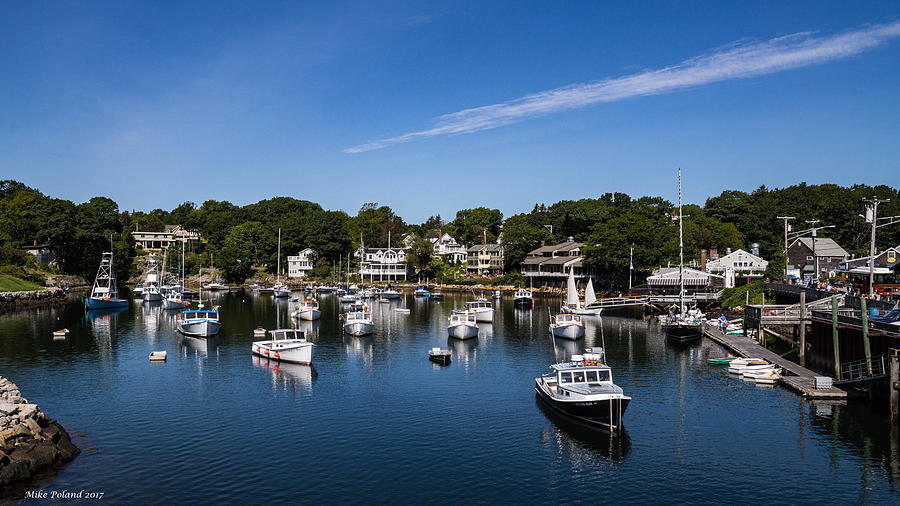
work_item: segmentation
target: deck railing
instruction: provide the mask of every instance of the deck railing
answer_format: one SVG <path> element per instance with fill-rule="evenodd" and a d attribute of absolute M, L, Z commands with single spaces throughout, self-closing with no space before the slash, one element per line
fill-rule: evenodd
<path fill-rule="evenodd" d="M 887 361 L 885 355 L 873 357 L 871 360 L 863 359 L 850 362 L 842 363 L 840 368 L 841 376 L 838 383 L 850 383 L 880 378 L 886 376 L 887 369 L 886 366 Z"/>

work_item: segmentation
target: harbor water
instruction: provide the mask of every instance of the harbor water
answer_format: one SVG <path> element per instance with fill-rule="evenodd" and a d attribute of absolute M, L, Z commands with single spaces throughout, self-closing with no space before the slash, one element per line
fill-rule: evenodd
<path fill-rule="evenodd" d="M 321 295 L 322 319 L 298 324 L 316 344 L 312 366 L 281 364 L 250 356 L 254 327 L 290 326 L 288 303 L 243 291 L 218 295 L 223 325 L 220 336 L 203 340 L 174 333 L 176 312 L 137 301 L 121 312 L 86 312 L 80 302 L 0 314 L 0 374 L 18 384 L 24 396 L 66 427 L 83 453 L 59 471 L 31 485 L 31 489 L 104 492 L 103 500 L 115 503 L 186 502 L 264 503 L 283 501 L 306 503 L 670 503 L 725 502 L 847 504 L 900 502 L 900 439 L 885 416 L 864 404 L 810 403 L 783 389 L 755 386 L 706 363 L 707 358 L 726 355 L 720 346 L 703 339 L 687 346 L 671 346 L 655 323 L 627 315 L 588 318 L 585 338 L 576 342 L 553 340 L 548 333 L 548 307 L 556 313 L 558 300 L 538 300 L 533 310 L 514 309 L 510 296 L 500 302 L 493 323 L 481 323 L 478 338 L 465 341 L 447 339 L 447 318 L 453 308 L 462 308 L 467 297 L 447 294 L 442 302 L 408 295 L 389 304 L 373 303 L 375 334 L 364 338 L 341 335 L 340 304 L 334 295 Z M 614 380 L 632 399 L 621 434 L 613 435 L 565 419 L 548 410 L 535 395 L 534 380 L 552 364 L 588 347 L 605 345 Z M 450 348 L 453 362 L 445 368 L 428 361 L 428 349 Z M 149 363 L 148 354 L 156 349 L 169 352 L 166 363 Z M 65 327 L 69 338 L 53 340 L 52 331 Z M 21 498 L 27 488 L 8 491 L 5 499 Z M 397 306 L 411 309 L 409 315 L 393 311 Z"/>

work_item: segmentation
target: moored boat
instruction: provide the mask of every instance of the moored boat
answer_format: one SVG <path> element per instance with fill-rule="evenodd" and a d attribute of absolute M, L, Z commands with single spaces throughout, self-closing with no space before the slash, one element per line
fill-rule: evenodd
<path fill-rule="evenodd" d="M 182 312 L 177 321 L 177 328 L 179 332 L 190 336 L 207 337 L 215 335 L 220 331 L 221 324 L 218 311 L 212 310 L 199 309 Z"/>
<path fill-rule="evenodd" d="M 579 339 L 584 336 L 585 326 L 581 316 L 574 314 L 567 314 L 561 313 L 551 317 L 549 328 L 551 333 L 556 337 L 567 339 Z"/>
<path fill-rule="evenodd" d="M 677 342 L 683 342 L 698 338 L 702 335 L 702 320 L 697 312 L 688 312 L 685 306 L 684 297 L 685 293 L 683 272 L 684 268 L 682 208 L 681 168 L 678 168 L 678 188 L 679 206 L 678 210 L 679 232 L 679 253 L 680 257 L 679 270 L 679 312 L 667 318 L 665 324 L 665 333 L 667 338 Z"/>
<path fill-rule="evenodd" d="M 477 323 L 477 318 L 475 313 L 466 311 L 458 311 L 451 314 L 449 318 L 448 332 L 450 337 L 458 339 L 467 339 L 477 337 L 479 329 Z"/>
<path fill-rule="evenodd" d="M 451 354 L 450 350 L 443 350 L 439 348 L 432 348 L 429 352 L 429 360 L 430 360 L 441 365 L 448 365 L 451 361 Z"/>
<path fill-rule="evenodd" d="M 304 332 L 298 329 L 277 329 L 269 331 L 270 340 L 253 342 L 251 346 L 252 354 L 273 360 L 301 364 L 311 364 L 312 353 L 314 344 L 306 340 Z"/>
<path fill-rule="evenodd" d="M 550 365 L 551 371 L 535 379 L 535 390 L 542 400 L 561 413 L 586 423 L 607 427 L 611 432 L 622 428 L 622 418 L 632 398 L 623 394 L 623 390 L 613 383 L 611 370 L 606 363 L 602 353 L 587 353 L 583 355 L 572 355 L 571 361 Z"/>
<path fill-rule="evenodd" d="M 732 361 L 736 360 L 736 357 L 723 357 L 719 358 L 711 358 L 707 360 L 708 365 L 721 366 L 725 366 L 729 365 Z"/>
<path fill-rule="evenodd" d="M 369 311 L 352 311 L 345 313 L 343 329 L 345 333 L 355 336 L 362 336 L 372 334 L 374 331 L 374 322 Z"/>
<path fill-rule="evenodd" d="M 495 310 L 492 303 L 483 297 L 472 301 L 466 302 L 466 307 L 467 311 L 472 312 L 476 315 L 476 322 L 493 322 Z"/>
<path fill-rule="evenodd" d="M 101 261 L 90 295 L 86 300 L 87 309 L 97 309 L 120 308 L 128 306 L 128 300 L 119 298 L 114 270 L 113 259 L 113 254 L 111 251 L 102 253 Z"/>
<path fill-rule="evenodd" d="M 532 292 L 524 288 L 520 288 L 515 292 L 514 297 L 514 307 L 519 308 L 523 308 L 528 309 L 533 308 L 534 304 L 533 296 Z"/>
<path fill-rule="evenodd" d="M 416 289 L 414 293 L 415 297 L 428 297 L 430 294 L 426 287 L 423 285 L 419 285 Z"/>
<path fill-rule="evenodd" d="M 384 289 L 381 293 L 381 297 L 384 299 L 399 299 L 401 296 L 401 292 L 389 286 L 388 288 Z"/>
<path fill-rule="evenodd" d="M 294 318 L 306 321 L 310 321 L 317 320 L 321 317 L 321 313 L 318 300 L 314 299 L 306 299 L 308 300 L 299 301 L 297 309 L 290 316 Z"/>

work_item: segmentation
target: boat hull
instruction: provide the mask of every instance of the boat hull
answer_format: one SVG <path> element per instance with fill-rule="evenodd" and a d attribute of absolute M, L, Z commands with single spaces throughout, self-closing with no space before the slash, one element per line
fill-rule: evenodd
<path fill-rule="evenodd" d="M 445 366 L 451 364 L 451 355 L 448 351 L 448 353 L 438 354 L 429 354 L 429 360 L 440 365 L 444 365 Z"/>
<path fill-rule="evenodd" d="M 552 395 L 542 378 L 536 378 L 535 392 L 548 405 L 562 414 L 586 423 L 607 428 L 613 431 L 622 428 L 622 419 L 632 398 L 622 395 L 610 396 L 609 398 L 593 400 L 583 400 L 571 401 L 559 399 Z"/>
<path fill-rule="evenodd" d="M 274 297 L 279 298 L 285 298 L 290 297 L 291 293 L 290 290 L 286 289 L 274 289 L 273 292 Z"/>
<path fill-rule="evenodd" d="M 277 361 L 308 365 L 312 363 L 312 352 L 314 345 L 311 343 L 302 341 L 285 343 L 284 344 L 277 342 L 276 346 L 270 342 L 262 341 L 264 342 L 254 342 L 251 347 L 252 354 L 268 359 Z"/>
<path fill-rule="evenodd" d="M 401 297 L 401 293 L 397 292 L 382 292 L 381 297 L 384 299 L 398 299 Z"/>
<path fill-rule="evenodd" d="M 476 322 L 493 322 L 495 310 L 492 308 L 479 308 L 475 310 Z"/>
<path fill-rule="evenodd" d="M 582 315 L 589 315 L 587 316 L 596 315 L 600 315 L 602 311 L 602 308 L 575 308 L 568 306 L 562 306 L 561 311 L 563 313 Z"/>
<path fill-rule="evenodd" d="M 295 317 L 300 320 L 308 321 L 312 321 L 317 320 L 321 317 L 321 311 L 317 309 L 302 309 L 295 312 Z"/>
<path fill-rule="evenodd" d="M 167 298 L 163 300 L 163 305 L 164 309 L 170 310 L 179 309 L 183 309 L 187 307 L 188 303 L 182 299 L 181 301 L 172 300 Z"/>
<path fill-rule="evenodd" d="M 533 298 L 528 298 L 523 297 L 514 299 L 514 307 L 521 308 L 533 308 Z"/>
<path fill-rule="evenodd" d="M 345 333 L 354 336 L 362 336 L 372 334 L 374 331 L 374 323 L 370 322 L 351 322 L 344 324 L 343 329 Z"/>
<path fill-rule="evenodd" d="M 448 332 L 450 337 L 458 339 L 468 339 L 477 337 L 478 333 L 478 329 L 477 325 L 468 325 L 461 324 L 457 325 L 452 325 L 448 327 Z"/>
<path fill-rule="evenodd" d="M 178 331 L 185 335 L 203 337 L 209 337 L 217 334 L 221 327 L 221 323 L 213 320 L 199 320 L 195 321 L 191 320 L 179 320 L 177 324 Z"/>
<path fill-rule="evenodd" d="M 687 341 L 699 338 L 703 332 L 700 324 L 695 325 L 677 324 L 673 323 L 671 324 L 666 324 L 665 329 L 666 337 L 674 341 Z"/>
<path fill-rule="evenodd" d="M 556 337 L 573 340 L 583 338 L 585 330 L 584 326 L 578 325 L 566 325 L 562 326 L 551 326 L 550 329 L 551 333 Z"/>
<path fill-rule="evenodd" d="M 162 295 L 158 292 L 149 292 L 145 291 L 143 294 L 143 300 L 146 302 L 157 302 L 162 300 Z"/>
<path fill-rule="evenodd" d="M 88 309 L 106 309 L 128 307 L 128 300 L 122 299 L 90 298 L 86 298 L 86 304 Z"/>

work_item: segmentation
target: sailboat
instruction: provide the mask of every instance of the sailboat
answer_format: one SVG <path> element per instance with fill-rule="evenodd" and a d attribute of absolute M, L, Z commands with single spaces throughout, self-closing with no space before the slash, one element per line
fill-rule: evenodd
<path fill-rule="evenodd" d="M 678 175 L 679 213 L 678 211 L 679 227 L 679 253 L 680 257 L 679 272 L 679 313 L 667 319 L 665 326 L 666 337 L 675 341 L 685 341 L 697 338 L 702 334 L 702 320 L 695 314 L 690 314 L 686 309 L 684 301 L 684 282 L 683 273 L 684 269 L 682 207 L 681 169 L 679 167 Z"/>
<path fill-rule="evenodd" d="M 274 297 L 279 298 L 290 297 L 291 292 L 287 285 L 281 282 L 280 277 L 280 259 L 281 237 L 281 230 L 279 227 L 278 240 L 278 248 L 277 271 L 277 277 L 275 285 L 273 287 L 273 293 Z"/>
<path fill-rule="evenodd" d="M 183 237 L 182 253 L 181 258 L 182 263 L 181 268 L 181 280 L 178 286 L 171 289 L 164 300 L 163 305 L 164 309 L 169 310 L 186 308 L 188 304 L 184 297 L 185 279 L 184 272 L 185 242 L 185 238 Z"/>
<path fill-rule="evenodd" d="M 101 262 L 92 288 L 91 295 L 86 300 L 87 309 L 101 309 L 126 307 L 128 304 L 128 300 L 118 298 L 118 294 L 113 264 L 113 254 L 112 251 L 102 253 Z"/>
<path fill-rule="evenodd" d="M 574 268 L 570 268 L 567 286 L 567 293 L 566 304 L 562 306 L 561 311 L 564 313 L 584 315 L 599 315 L 603 308 L 589 308 L 588 306 L 597 301 L 590 277 L 587 283 L 585 299 L 583 304 L 578 295 L 574 274 Z"/>

